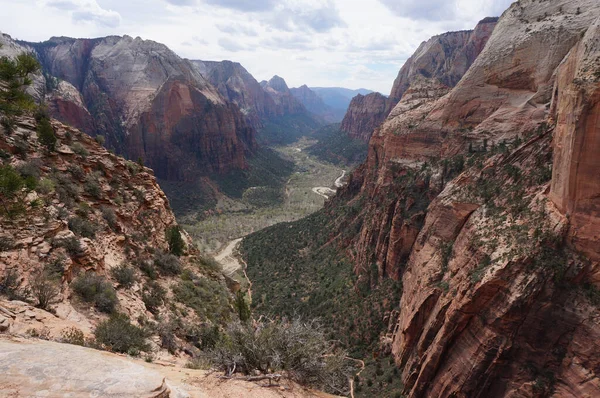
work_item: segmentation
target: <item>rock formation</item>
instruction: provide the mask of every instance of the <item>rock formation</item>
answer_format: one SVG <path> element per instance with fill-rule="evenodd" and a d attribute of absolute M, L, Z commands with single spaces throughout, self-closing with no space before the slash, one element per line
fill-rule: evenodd
<path fill-rule="evenodd" d="M 328 123 L 335 123 L 340 122 L 342 116 L 340 112 L 335 110 L 324 103 L 321 97 L 320 97 L 306 85 L 302 85 L 301 87 L 295 88 L 291 88 L 290 91 L 294 97 L 300 101 L 306 108 L 310 112 L 324 119 Z"/>
<path fill-rule="evenodd" d="M 497 23 L 498 18 L 487 18 L 478 23 L 474 30 L 451 32 L 436 36 L 421 44 L 414 54 L 408 59 L 401 69 L 394 83 L 389 98 L 377 93 L 354 97 L 342 122 L 341 130 L 346 132 L 352 137 L 361 139 L 368 142 L 375 129 L 384 121 L 394 107 L 406 94 L 412 97 L 419 96 L 423 100 L 430 101 L 441 97 L 457 84 L 484 48 Z M 416 105 L 415 100 L 408 102 L 408 108 Z M 398 111 L 404 112 L 405 107 Z"/>
<path fill-rule="evenodd" d="M 50 108 L 54 116 L 83 130 L 92 136 L 104 135 L 107 146 L 133 159 L 142 158 L 146 164 L 154 169 L 158 177 L 173 180 L 190 180 L 211 173 L 221 173 L 246 167 L 245 155 L 255 149 L 254 134 L 236 106 L 227 102 L 211 84 L 193 67 L 162 44 L 137 38 L 113 36 L 95 39 L 52 38 L 44 43 L 21 43 L 35 51 L 43 66 L 45 73 L 62 81 L 48 93 Z"/>
<path fill-rule="evenodd" d="M 368 199 L 365 220 L 354 244 L 355 273 L 368 279 L 367 264 L 377 263 L 380 278 L 402 279 L 403 291 L 398 318 L 392 334 L 392 348 L 408 397 L 500 396 L 592 396 L 600 394 L 600 381 L 594 371 L 599 365 L 597 294 L 598 290 L 597 209 L 598 186 L 596 157 L 592 155 L 597 149 L 599 87 L 598 53 L 600 5 L 592 1 L 544 2 L 530 0 L 514 3 L 497 22 L 484 19 L 472 33 L 463 32 L 439 36 L 422 45 L 402 70 L 391 94 L 397 104 L 371 138 L 368 161 L 353 174 L 339 201 Z M 422 57 L 431 47 L 460 49 L 450 58 Z"/>
<path fill-rule="evenodd" d="M 341 125 L 341 130 L 347 133 L 350 137 L 359 139 L 368 142 L 373 132 L 385 119 L 389 113 L 392 102 L 387 98 L 379 93 L 372 93 L 365 96 L 359 94 L 353 98 L 343 119 Z"/>
<path fill-rule="evenodd" d="M 228 61 L 224 61 L 218 62 L 194 60 L 190 61 L 207 80 L 218 90 L 221 95 L 229 101 L 237 105 L 248 120 L 256 129 L 261 129 L 263 120 L 281 115 L 283 110 L 277 108 L 273 99 L 261 86 L 251 74 L 239 63 Z"/>
<path fill-rule="evenodd" d="M 162 320 L 175 319 L 175 307 L 188 308 L 186 318 L 191 322 L 209 321 L 210 314 L 200 315 L 199 308 L 193 309 L 174 299 L 170 290 L 175 289 L 181 279 L 177 276 L 186 269 L 192 279 L 204 278 L 213 288 L 213 295 L 205 300 L 220 300 L 226 314 L 229 310 L 230 295 L 222 275 L 214 270 L 198 271 L 203 261 L 185 232 L 177 232 L 186 247 L 179 258 L 169 254 L 170 246 L 167 236 L 177 224 L 166 197 L 158 185 L 151 169 L 112 154 L 88 135 L 53 119 L 48 126 L 57 139 L 53 149 L 44 144 L 40 136 L 40 121 L 28 116 L 18 116 L 12 133 L 0 127 L 0 173 L 2 184 L 0 218 L 0 292 L 35 304 L 39 297 L 33 287 L 38 283 L 56 281 L 56 295 L 52 295 L 46 309 L 35 309 L 21 301 L 0 302 L 0 329 L 5 332 L 24 335 L 33 333 L 54 339 L 61 339 L 66 329 L 76 327 L 88 338 L 97 324 L 108 317 L 107 313 L 117 311 L 134 320 L 153 319 L 159 312 Z M 111 307 L 83 300 L 73 287 L 73 281 L 85 274 L 97 275 L 108 283 L 105 299 L 110 301 Z M 114 270 L 125 267 L 131 275 L 130 285 L 123 286 Z M 23 179 L 11 195 L 6 189 L 18 179 Z M 148 301 L 149 292 L 156 296 L 155 302 Z M 160 352 L 160 346 L 153 342 L 156 352 Z M 162 355 L 174 360 L 165 350 Z M 170 264 L 170 269 L 165 272 L 164 264 Z M 182 348 L 187 344 L 180 340 Z"/>
<path fill-rule="evenodd" d="M 297 114 L 306 112 L 306 109 L 298 99 L 293 96 L 284 79 L 276 75 L 268 81 L 262 81 L 260 84 L 263 89 L 273 98 L 277 106 L 282 110 L 283 114 Z"/>

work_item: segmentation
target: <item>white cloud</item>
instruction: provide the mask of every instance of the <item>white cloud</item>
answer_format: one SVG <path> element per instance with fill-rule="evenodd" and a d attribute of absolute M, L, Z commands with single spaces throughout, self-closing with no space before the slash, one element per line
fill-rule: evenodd
<path fill-rule="evenodd" d="M 114 28 L 119 26 L 121 22 L 121 17 L 118 12 L 100 7 L 96 0 L 45 0 L 45 7 L 53 8 L 70 13 L 72 20 L 77 23 L 80 22 L 91 22 L 105 27 Z"/>
<path fill-rule="evenodd" d="M 217 60 L 228 59 L 239 62 L 260 81 L 276 74 L 282 76 L 292 88 L 305 84 L 312 86 L 345 86 L 351 88 L 365 87 L 388 93 L 401 66 L 422 42 L 434 35 L 450 30 L 474 28 L 477 21 L 487 16 L 499 15 L 509 0 L 450 0 L 460 12 L 451 20 L 427 20 L 400 16 L 378 0 L 281 0 L 274 2 L 265 1 L 244 8 L 247 2 L 231 0 L 216 5 L 207 0 L 0 0 L 0 16 L 3 31 L 22 40 L 41 41 L 53 36 L 94 37 L 118 34 L 154 40 L 165 44 L 181 56 L 193 59 Z M 423 0 L 425 6 L 431 0 Z"/>

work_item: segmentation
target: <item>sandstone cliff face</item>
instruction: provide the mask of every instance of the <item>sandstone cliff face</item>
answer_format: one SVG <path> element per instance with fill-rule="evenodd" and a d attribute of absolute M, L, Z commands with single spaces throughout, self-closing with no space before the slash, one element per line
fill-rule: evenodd
<path fill-rule="evenodd" d="M 320 97 L 306 85 L 302 85 L 301 87 L 295 88 L 291 88 L 290 91 L 293 96 L 301 102 L 308 111 L 324 119 L 328 123 L 335 123 L 340 122 L 340 112 L 335 111 L 334 109 L 324 103 Z"/>
<path fill-rule="evenodd" d="M 597 180 L 599 161 L 597 155 L 600 143 L 598 135 L 600 115 L 600 43 L 600 19 L 588 29 L 583 39 L 574 46 L 567 58 L 559 68 L 554 91 L 552 115 L 557 125 L 554 143 L 554 167 L 550 197 L 562 213 L 570 215 L 570 225 L 569 238 L 575 248 L 594 260 L 598 261 L 597 241 L 600 228 L 600 204 L 599 200 L 600 186 Z M 600 275 L 596 275 L 595 279 L 600 281 Z"/>
<path fill-rule="evenodd" d="M 241 64 L 229 61 L 214 62 L 206 61 L 193 60 L 190 61 L 207 80 L 218 90 L 221 95 L 229 101 L 237 105 L 253 127 L 257 129 L 261 127 L 263 119 L 281 115 L 282 110 L 276 108 L 275 102 L 271 96 L 264 91 L 258 82 Z"/>
<path fill-rule="evenodd" d="M 395 105 L 411 85 L 415 76 L 422 76 L 429 79 L 434 79 L 448 87 L 454 87 L 460 80 L 484 48 L 496 25 L 497 18 L 486 18 L 479 23 L 473 31 L 467 31 L 451 32 L 436 36 L 423 43 L 407 61 L 400 71 L 393 85 L 390 96 Z"/>
<path fill-rule="evenodd" d="M 359 94 L 353 98 L 341 124 L 341 130 L 345 132 L 350 136 L 368 142 L 375 128 L 379 126 L 385 119 L 389 113 L 391 102 L 388 98 L 378 93 L 372 93 L 365 96 Z"/>
<path fill-rule="evenodd" d="M 402 280 L 403 290 L 398 319 L 391 333 L 393 354 L 401 371 L 406 394 L 410 397 L 485 397 L 594 396 L 600 394 L 600 381 L 596 373 L 599 363 L 597 294 L 598 290 L 597 207 L 598 185 L 597 170 L 598 102 L 598 23 L 600 4 L 590 1 L 541 2 L 532 0 L 515 3 L 502 15 L 482 52 L 484 40 L 474 40 L 470 48 L 481 51 L 477 59 L 463 56 L 444 73 L 435 72 L 446 81 L 413 74 L 412 83 L 397 91 L 398 103 L 371 138 L 368 160 L 352 175 L 348 186 L 332 204 L 364 201 L 362 226 L 348 252 L 360 281 L 368 279 L 373 286 L 386 277 Z M 440 64 L 433 58 L 426 62 L 432 74 Z M 459 43 L 470 43 L 469 35 L 458 33 Z M 375 280 L 368 272 L 373 263 L 379 272 Z M 464 75 L 457 83 L 454 72 L 461 70 Z"/>
<path fill-rule="evenodd" d="M 105 135 L 107 147 L 111 147 L 133 159 L 140 157 L 162 178 L 185 180 L 196 178 L 198 174 L 227 171 L 232 169 L 245 167 L 245 151 L 254 149 L 254 138 L 236 106 L 230 106 L 214 87 L 194 68 L 162 44 L 137 38 L 112 36 L 98 39 L 53 38 L 44 43 L 30 44 L 36 51 L 45 69 L 49 74 L 69 83 L 80 92 L 85 108 L 80 107 L 80 101 L 70 101 L 71 96 L 60 96 L 61 91 L 51 94 L 51 108 L 56 117 L 83 129 L 93 136 L 99 134 Z M 144 130 L 149 124 L 167 128 L 186 125 L 190 130 L 185 132 L 186 138 L 202 140 L 204 144 L 199 147 L 192 141 L 184 141 L 181 132 L 169 130 L 158 133 L 154 130 Z M 209 121 L 198 126 L 196 121 L 186 119 L 193 114 L 204 114 L 214 121 L 219 120 L 223 122 L 219 128 Z M 179 81 L 178 87 L 185 86 L 183 91 L 194 93 L 195 101 L 190 101 L 190 96 L 176 97 L 181 91 L 168 91 L 164 86 L 171 86 L 173 81 Z M 169 103 L 169 112 L 156 111 L 164 95 L 169 93 L 173 96 Z M 204 160 L 220 157 L 219 164 L 212 165 Z M 177 164 L 183 156 L 185 166 L 180 168 Z"/>
<path fill-rule="evenodd" d="M 275 76 L 268 81 L 262 81 L 260 84 L 263 89 L 272 97 L 281 113 L 282 114 L 293 114 L 306 113 L 306 108 L 293 96 L 284 79 L 278 76 Z"/>

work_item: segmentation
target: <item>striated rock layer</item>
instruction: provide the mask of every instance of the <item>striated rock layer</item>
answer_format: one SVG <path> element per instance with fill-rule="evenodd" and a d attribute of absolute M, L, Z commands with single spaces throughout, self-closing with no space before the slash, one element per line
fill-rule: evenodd
<path fill-rule="evenodd" d="M 354 97 L 342 122 L 341 130 L 346 132 L 352 137 L 369 141 L 376 128 L 382 124 L 395 106 L 406 95 L 404 105 L 398 109 L 395 113 L 403 113 L 408 110 L 419 106 L 425 101 L 434 101 L 449 92 L 461 79 L 484 48 L 496 25 L 498 18 L 486 18 L 478 23 L 474 30 L 451 32 L 436 36 L 421 44 L 414 54 L 408 59 L 399 72 L 388 98 L 376 93 Z"/>
<path fill-rule="evenodd" d="M 85 131 L 92 136 L 103 135 L 108 146 L 132 159 L 142 158 L 156 173 L 158 177 L 173 180 L 189 180 L 197 178 L 197 174 L 221 173 L 246 167 L 245 155 L 255 148 L 254 134 L 237 107 L 227 102 L 219 92 L 188 62 L 182 59 L 162 44 L 137 38 L 112 36 L 107 38 L 89 39 L 54 38 L 42 43 L 22 43 L 35 50 L 47 74 L 70 84 L 68 89 L 63 82 L 48 93 L 50 109 L 57 118 Z"/>
<path fill-rule="evenodd" d="M 387 98 L 379 93 L 372 93 L 365 96 L 359 94 L 353 98 L 343 119 L 341 125 L 341 130 L 347 133 L 350 137 L 362 140 L 368 142 L 373 132 L 385 119 L 389 113 L 392 102 Z"/>
<path fill-rule="evenodd" d="M 351 175 L 348 185 L 329 206 L 331 210 L 341 204 L 363 203 L 361 228 L 347 251 L 360 282 L 368 281 L 373 287 L 387 276 L 402 281 L 403 291 L 399 313 L 388 337 L 408 397 L 588 397 L 600 395 L 599 294 L 598 261 L 598 158 L 600 70 L 598 64 L 600 4 L 592 0 L 552 1 L 523 0 L 512 5 L 497 22 L 485 19 L 472 34 L 462 33 L 427 42 L 436 46 L 449 43 L 460 50 L 447 60 L 418 56 L 428 45 L 423 45 L 405 68 L 426 68 L 427 73 L 412 75 L 410 84 L 403 84 L 408 74 L 401 71 L 391 98 L 399 101 L 371 138 L 368 160 Z M 378 266 L 375 279 L 368 268 Z"/>

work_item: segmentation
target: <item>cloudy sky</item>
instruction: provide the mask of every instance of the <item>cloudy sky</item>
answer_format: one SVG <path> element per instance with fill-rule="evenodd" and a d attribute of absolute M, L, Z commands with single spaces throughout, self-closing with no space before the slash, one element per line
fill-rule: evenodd
<path fill-rule="evenodd" d="M 43 41 L 52 36 L 90 37 L 127 34 L 164 43 L 181 56 L 192 59 L 215 60 L 227 59 L 240 62 L 260 81 L 277 74 L 285 78 L 290 87 L 305 84 L 312 86 L 339 86 L 351 88 L 368 88 L 388 94 L 399 69 L 421 42 L 436 34 L 451 30 L 471 29 L 483 17 L 500 15 L 513 0 L 0 0 L 0 31 L 22 40 Z"/>

